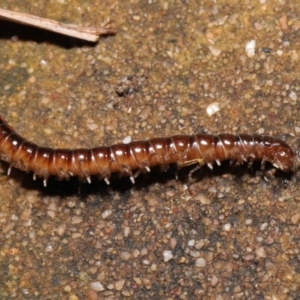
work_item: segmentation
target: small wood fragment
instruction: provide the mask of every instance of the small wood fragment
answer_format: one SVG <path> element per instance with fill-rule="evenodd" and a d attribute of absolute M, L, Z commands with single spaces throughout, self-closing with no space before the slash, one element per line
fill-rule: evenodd
<path fill-rule="evenodd" d="M 3 9 L 0 8 L 0 18 L 1 18 L 32 26 L 55 32 L 61 34 L 93 42 L 95 42 L 99 40 L 100 35 L 115 34 L 115 31 L 106 27 L 110 22 L 106 22 L 102 27 L 86 27 L 73 24 L 67 24 L 56 21 L 55 20 L 47 19 L 32 15 Z"/>

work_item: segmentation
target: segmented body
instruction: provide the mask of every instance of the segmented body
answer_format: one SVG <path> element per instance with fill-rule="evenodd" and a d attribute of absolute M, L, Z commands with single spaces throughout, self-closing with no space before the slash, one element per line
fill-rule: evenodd
<path fill-rule="evenodd" d="M 245 162 L 251 163 L 256 160 L 261 160 L 263 164 L 268 161 L 283 172 L 293 171 L 295 155 L 291 148 L 282 140 L 277 138 L 268 136 L 243 134 L 237 135 L 228 134 L 212 135 L 205 134 L 185 135 L 179 135 L 163 138 L 155 138 L 143 141 L 135 141 L 128 144 L 119 144 L 88 149 L 57 149 L 40 146 L 27 140 L 15 132 L 4 119 L 0 117 L 0 159 L 7 161 L 10 165 L 9 171 L 13 167 L 26 171 L 32 171 L 35 177 L 43 177 L 45 186 L 49 176 L 57 176 L 61 179 L 67 179 L 71 176 L 78 176 L 91 182 L 91 175 L 98 175 L 108 183 L 111 173 L 119 172 L 123 175 L 128 175 L 134 183 L 135 177 L 142 172 L 149 171 L 151 167 L 159 165 L 163 167 L 175 163 L 181 166 L 185 166 L 197 163 L 201 165 L 207 164 L 210 168 L 215 161 L 219 165 L 221 161 L 228 160 L 241 164 Z"/>

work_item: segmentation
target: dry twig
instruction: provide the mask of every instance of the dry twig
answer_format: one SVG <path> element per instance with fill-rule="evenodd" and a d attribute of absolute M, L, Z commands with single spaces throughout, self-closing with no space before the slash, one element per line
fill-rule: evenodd
<path fill-rule="evenodd" d="M 67 24 L 56 21 L 55 20 L 47 19 L 32 15 L 3 9 L 0 8 L 0 18 L 9 20 L 24 24 L 29 25 L 47 30 L 81 39 L 89 41 L 94 42 L 98 41 L 100 35 L 110 34 L 114 34 L 116 32 L 106 27 L 105 26 L 110 22 L 106 22 L 103 26 L 105 27 L 89 27 L 80 26 L 73 24 Z"/>

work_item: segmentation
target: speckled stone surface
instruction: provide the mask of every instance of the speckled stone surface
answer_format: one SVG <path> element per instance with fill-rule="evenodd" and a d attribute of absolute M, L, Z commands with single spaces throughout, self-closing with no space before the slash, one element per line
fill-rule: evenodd
<path fill-rule="evenodd" d="M 54 147 L 89 147 L 139 139 L 197 132 L 222 133 L 255 133 L 290 137 L 293 149 L 298 148 L 294 142 L 300 135 L 299 103 L 300 95 L 300 2 L 283 0 L 231 1 L 162 1 L 106 1 L 64 0 L 37 2 L 23 1 L 2 1 L 1 8 L 21 11 L 66 22 L 95 26 L 110 18 L 118 34 L 102 38 L 94 45 L 0 20 L 0 113 L 20 134 L 37 143 Z M 68 182 L 58 182 L 53 178 L 45 189 L 41 180 L 33 181 L 31 175 L 13 169 L 11 176 L 6 176 L 7 164 L 2 163 L 0 180 L 0 299 L 298 299 L 300 283 L 300 199 L 299 170 L 291 177 L 287 189 L 282 185 L 280 176 L 265 182 L 260 172 L 252 173 L 245 168 L 232 168 L 225 163 L 212 173 L 206 168 L 192 180 L 188 180 L 188 170 L 179 171 L 179 180 L 175 179 L 176 168 L 162 174 L 157 170 L 138 178 L 135 186 L 126 178 L 120 179 L 116 175 L 109 188 L 103 182 L 94 180 L 92 185 L 80 183 L 75 179 Z M 210 116 L 206 108 L 220 109 Z"/>

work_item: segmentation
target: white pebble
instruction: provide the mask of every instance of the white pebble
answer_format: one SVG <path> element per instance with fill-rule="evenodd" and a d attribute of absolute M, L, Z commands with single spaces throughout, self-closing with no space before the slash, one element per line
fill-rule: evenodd
<path fill-rule="evenodd" d="M 278 56 L 282 56 L 283 55 L 283 51 L 279 49 L 278 51 L 277 49 L 277 54 Z"/>
<path fill-rule="evenodd" d="M 45 252 L 52 252 L 53 250 L 53 246 L 51 245 L 47 245 L 45 249 Z"/>
<path fill-rule="evenodd" d="M 65 233 L 66 229 L 66 224 L 62 224 L 56 228 L 56 232 L 57 232 L 59 236 L 61 236 Z"/>
<path fill-rule="evenodd" d="M 90 285 L 91 289 L 93 289 L 95 291 L 104 291 L 105 289 L 102 284 L 98 281 L 94 282 L 93 281 Z"/>
<path fill-rule="evenodd" d="M 169 57 L 172 58 L 173 56 L 173 52 L 172 51 L 168 51 L 166 52 Z"/>
<path fill-rule="evenodd" d="M 260 230 L 263 231 L 267 228 L 268 224 L 269 223 L 264 223 L 260 226 Z"/>
<path fill-rule="evenodd" d="M 223 230 L 228 232 L 229 231 L 231 230 L 231 224 L 230 223 L 226 223 L 223 227 Z"/>
<path fill-rule="evenodd" d="M 28 289 L 24 289 L 22 290 L 24 295 L 28 295 L 29 294 L 29 290 Z"/>
<path fill-rule="evenodd" d="M 220 55 L 221 51 L 221 50 L 213 46 L 208 46 L 209 49 L 212 54 L 212 55 L 216 57 Z"/>
<path fill-rule="evenodd" d="M 112 214 L 112 210 L 108 209 L 110 210 L 105 210 L 102 214 L 102 218 L 105 219 Z"/>
<path fill-rule="evenodd" d="M 217 112 L 220 111 L 220 106 L 218 102 L 214 102 L 210 104 L 209 104 L 206 109 L 206 111 L 208 115 L 208 116 L 212 116 L 213 115 Z"/>
<path fill-rule="evenodd" d="M 261 128 L 257 130 L 257 133 L 261 135 L 264 134 L 265 131 L 264 128 Z"/>
<path fill-rule="evenodd" d="M 90 130 L 95 131 L 98 127 L 98 125 L 94 123 L 87 123 L 87 126 Z"/>
<path fill-rule="evenodd" d="M 126 260 L 130 259 L 131 255 L 128 251 L 124 251 L 120 253 L 120 256 L 122 260 Z"/>
<path fill-rule="evenodd" d="M 32 222 L 33 224 L 32 219 L 29 219 L 25 221 L 24 226 L 28 227 L 32 226 Z"/>
<path fill-rule="evenodd" d="M 200 255 L 200 253 L 201 252 L 192 250 L 189 252 L 190 256 L 191 256 L 195 258 L 199 257 Z"/>
<path fill-rule="evenodd" d="M 30 239 L 31 237 L 31 239 L 35 238 L 36 234 L 35 231 L 30 231 L 28 235 Z"/>
<path fill-rule="evenodd" d="M 128 237 L 130 232 L 130 227 L 126 226 L 124 229 L 124 237 Z"/>
<path fill-rule="evenodd" d="M 260 243 L 262 243 L 264 239 L 263 237 L 259 236 L 255 239 Z"/>
<path fill-rule="evenodd" d="M 44 59 L 40 60 L 40 65 L 43 66 L 47 65 L 48 63 L 48 61 L 46 60 L 42 60 Z"/>
<path fill-rule="evenodd" d="M 163 257 L 165 262 L 166 262 L 170 261 L 173 257 L 173 255 L 172 251 L 168 250 L 167 250 L 163 252 Z"/>
<path fill-rule="evenodd" d="M 214 287 L 217 283 L 218 281 L 218 279 L 214 274 L 211 279 L 211 283 Z"/>
<path fill-rule="evenodd" d="M 254 220 L 250 219 L 246 219 L 245 224 L 248 225 L 252 224 L 252 221 Z"/>
<path fill-rule="evenodd" d="M 126 137 L 122 140 L 123 145 L 124 144 L 128 144 L 132 141 L 132 137 L 130 136 L 128 136 Z"/>
<path fill-rule="evenodd" d="M 255 54 L 256 42 L 255 40 L 251 40 L 247 42 L 245 48 L 246 52 L 248 57 L 250 58 L 254 57 Z"/>
<path fill-rule="evenodd" d="M 256 250 L 256 254 L 260 257 L 265 258 L 266 257 L 266 253 L 264 247 L 261 247 Z"/>
<path fill-rule="evenodd" d="M 11 220 L 18 220 L 18 215 L 17 217 L 14 213 L 11 217 Z"/>
<path fill-rule="evenodd" d="M 196 267 L 205 267 L 206 266 L 206 262 L 204 258 L 198 258 L 195 263 Z"/>
<path fill-rule="evenodd" d="M 189 247 L 193 247 L 195 245 L 195 241 L 196 240 L 192 239 L 188 241 L 188 245 Z"/>
<path fill-rule="evenodd" d="M 226 196 L 222 193 L 218 193 L 217 197 L 220 199 L 224 198 Z"/>
<path fill-rule="evenodd" d="M 9 59 L 8 62 L 9 64 L 15 66 L 13 65 L 17 65 L 16 64 L 15 60 L 11 59 Z"/>
<path fill-rule="evenodd" d="M 297 94 L 293 91 L 292 90 L 289 94 L 289 98 L 292 100 L 297 101 Z"/>

